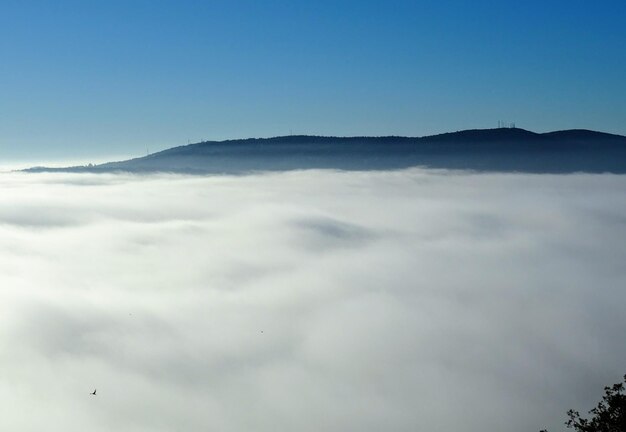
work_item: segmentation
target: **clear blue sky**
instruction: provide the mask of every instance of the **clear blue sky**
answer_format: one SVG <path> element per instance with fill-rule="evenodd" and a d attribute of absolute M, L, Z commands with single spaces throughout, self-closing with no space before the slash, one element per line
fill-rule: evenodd
<path fill-rule="evenodd" d="M 199 140 L 282 135 L 290 133 L 337 135 L 424 135 L 460 129 L 495 127 L 498 120 L 515 121 L 519 127 L 540 131 L 582 127 L 626 135 L 626 0 L 458 1 L 189 1 L 127 0 L 123 1 L 1 0 L 0 5 L 0 160 L 92 157 L 139 154 Z"/>

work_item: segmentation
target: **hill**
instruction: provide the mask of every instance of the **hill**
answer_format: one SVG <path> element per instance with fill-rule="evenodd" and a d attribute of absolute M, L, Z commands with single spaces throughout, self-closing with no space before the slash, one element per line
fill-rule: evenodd
<path fill-rule="evenodd" d="M 553 173 L 592 172 L 626 173 L 626 137 L 587 130 L 566 130 L 541 134 L 517 128 L 467 130 L 418 138 L 394 136 L 378 137 L 333 137 L 304 135 L 203 142 L 176 147 L 143 157 L 98 165 L 50 169 L 43 167 L 30 168 L 26 171 L 110 172 L 115 171 L 141 172 L 210 173 L 237 173 L 318 168 L 353 170 L 369 170 L 394 169 L 421 166 L 433 168 L 462 169 L 485 171 Z"/>

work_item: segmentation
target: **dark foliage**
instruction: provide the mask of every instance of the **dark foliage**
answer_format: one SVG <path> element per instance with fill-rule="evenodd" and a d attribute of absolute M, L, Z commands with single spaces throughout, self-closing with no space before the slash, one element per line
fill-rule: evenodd
<path fill-rule="evenodd" d="M 624 381 L 613 385 L 605 387 L 605 394 L 596 407 L 589 411 L 591 418 L 587 419 L 582 417 L 578 411 L 570 410 L 566 413 L 570 419 L 565 422 L 567 428 L 573 429 L 579 432 L 626 432 L 626 396 L 625 392 L 626 376 L 625 374 Z M 542 432 L 548 432 L 544 430 Z"/>

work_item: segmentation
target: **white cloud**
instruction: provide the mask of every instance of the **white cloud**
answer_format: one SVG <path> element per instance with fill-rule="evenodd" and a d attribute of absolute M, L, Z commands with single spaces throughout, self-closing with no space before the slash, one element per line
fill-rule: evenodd
<path fill-rule="evenodd" d="M 616 382 L 626 370 L 626 347 L 623 343 L 626 296 L 626 176 L 605 175 L 542 175 L 457 173 L 417 170 L 386 172 L 354 172 L 310 171 L 230 177 L 33 174 L 1 174 L 0 204 L 0 430 L 129 431 L 210 430 L 232 431 L 537 430 L 545 426 L 558 430 L 568 408 L 588 409 L 599 399 L 603 385 Z"/>

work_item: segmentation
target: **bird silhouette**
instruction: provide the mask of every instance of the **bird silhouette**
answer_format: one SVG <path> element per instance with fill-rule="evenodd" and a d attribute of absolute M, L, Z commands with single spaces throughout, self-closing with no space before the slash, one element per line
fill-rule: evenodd
<path fill-rule="evenodd" d="M 93 395 L 97 395 L 96 394 L 97 389 L 93 389 L 95 390 L 91 393 L 89 394 Z"/>

